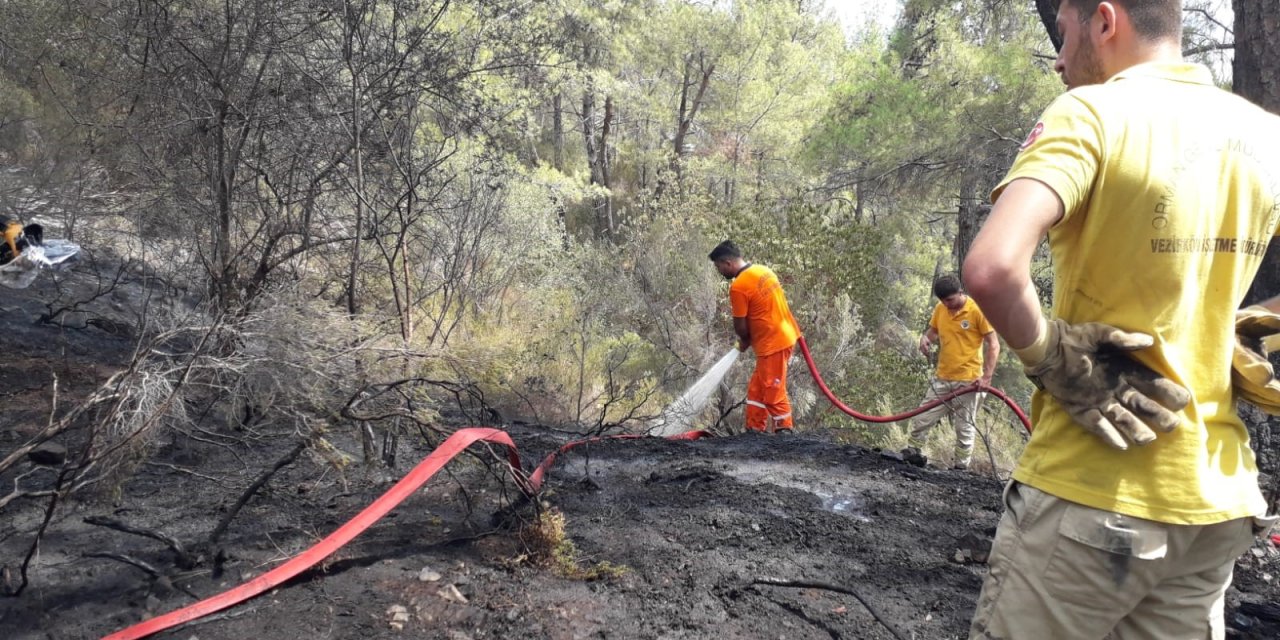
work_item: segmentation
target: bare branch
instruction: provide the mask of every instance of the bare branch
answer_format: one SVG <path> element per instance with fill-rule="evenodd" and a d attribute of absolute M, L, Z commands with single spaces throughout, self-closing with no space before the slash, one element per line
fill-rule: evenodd
<path fill-rule="evenodd" d="M 1233 29 L 1216 19 L 1210 12 L 1203 8 L 1198 7 L 1194 8 L 1184 8 L 1184 13 L 1195 13 L 1200 15 L 1208 22 L 1220 28 L 1226 33 L 1230 35 L 1234 35 Z"/>
<path fill-rule="evenodd" d="M 1232 43 L 1213 43 L 1199 46 L 1184 50 L 1182 55 L 1187 57 L 1215 51 L 1230 50 L 1234 50 L 1236 44 Z"/>
<path fill-rule="evenodd" d="M 303 440 L 284 456 L 275 463 L 272 468 L 264 472 L 245 490 L 237 501 L 222 518 L 209 537 L 208 542 L 212 545 L 219 540 L 238 513 L 259 490 L 281 469 L 294 462 L 307 446 L 307 441 Z"/>
<path fill-rule="evenodd" d="M 100 516 L 91 516 L 84 518 L 84 522 L 91 525 L 100 526 L 135 535 L 146 537 L 162 542 L 176 555 L 178 567 L 189 570 L 197 564 L 197 559 L 190 554 L 179 540 L 163 532 L 131 526 L 118 520 Z"/>

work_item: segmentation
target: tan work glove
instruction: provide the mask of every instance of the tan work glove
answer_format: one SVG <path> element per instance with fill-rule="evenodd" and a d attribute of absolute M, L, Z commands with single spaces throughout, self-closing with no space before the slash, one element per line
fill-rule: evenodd
<path fill-rule="evenodd" d="M 1154 429 L 1168 433 L 1182 422 L 1177 413 L 1189 403 L 1190 395 L 1187 390 L 1130 358 L 1126 352 L 1149 348 L 1154 342 L 1152 337 L 1143 333 L 1129 332 L 1101 323 L 1069 324 L 1060 318 L 1047 323 L 1035 345 L 1013 351 L 1023 360 L 1026 375 L 1039 387 L 1054 397 L 1077 423 L 1117 449 L 1127 449 L 1130 443 L 1144 445 L 1156 439 Z"/>
<path fill-rule="evenodd" d="M 1260 306 L 1251 306 L 1239 310 L 1236 315 L 1236 342 L 1233 355 L 1232 382 L 1238 397 L 1251 403 L 1271 415 L 1280 415 L 1280 383 L 1268 358 L 1269 347 L 1274 347 L 1273 342 L 1280 341 L 1280 316 Z"/>

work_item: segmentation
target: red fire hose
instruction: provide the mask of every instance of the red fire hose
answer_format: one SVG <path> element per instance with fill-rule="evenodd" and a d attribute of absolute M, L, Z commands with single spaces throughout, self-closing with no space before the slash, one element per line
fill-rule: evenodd
<path fill-rule="evenodd" d="M 102 640 L 136 640 L 225 609 L 275 588 L 313 566 L 349 542 L 385 515 L 420 487 L 446 464 L 475 442 L 488 442 L 504 446 L 507 450 L 506 458 L 514 480 L 521 490 L 531 497 L 540 491 L 548 470 L 558 455 L 577 447 L 607 439 L 633 439 L 647 436 L 632 435 L 604 436 L 570 442 L 548 456 L 528 477 L 524 476 L 516 447 L 507 433 L 493 428 L 468 428 L 457 431 L 373 503 L 321 541 L 268 572 L 229 590 L 170 613 L 150 619 L 107 636 Z M 693 431 L 668 438 L 674 440 L 694 440 L 711 435 L 703 431 Z"/>
<path fill-rule="evenodd" d="M 635 435 L 602 436 L 571 442 L 554 451 L 526 477 L 523 472 L 515 444 L 507 433 L 493 428 L 466 428 L 454 433 L 379 498 L 324 539 L 273 569 L 243 584 L 183 608 L 142 622 L 107 636 L 102 640 L 136 640 L 225 609 L 277 587 L 315 565 L 349 542 L 388 513 L 419 488 L 446 464 L 475 442 L 487 442 L 501 445 L 507 449 L 506 459 L 515 482 L 526 495 L 533 496 L 539 492 L 549 469 L 559 455 L 579 446 L 608 439 L 635 439 L 649 436 Z M 1017 404 L 998 389 L 976 386 L 964 389 L 905 413 L 886 417 L 871 416 L 857 412 L 840 402 L 822 380 L 805 341 L 801 337 L 799 344 L 813 377 L 824 394 L 840 410 L 857 419 L 877 423 L 891 422 L 908 418 L 966 393 L 989 392 L 1003 400 L 1018 416 L 1029 433 L 1030 422 Z M 695 440 L 711 435 L 703 430 L 668 437 L 673 440 Z"/>
<path fill-rule="evenodd" d="M 199 618 L 232 606 L 278 586 L 321 561 L 364 531 L 415 491 L 449 461 L 476 441 L 484 441 L 504 445 L 508 450 L 508 460 L 517 484 L 525 491 L 534 491 L 530 481 L 517 472 L 521 467 L 516 449 L 508 434 L 495 429 L 473 428 L 457 431 L 385 493 L 353 518 L 318 543 L 270 571 L 236 587 L 178 610 L 148 620 L 107 636 L 103 640 L 131 640 L 145 637 L 180 624 Z"/>
<path fill-rule="evenodd" d="M 830 390 L 821 377 L 804 338 L 800 337 L 798 343 L 812 375 L 819 388 L 830 402 L 844 413 L 859 420 L 875 423 L 888 423 L 910 418 L 965 394 L 987 392 L 1002 400 L 1017 416 L 1028 433 L 1032 431 L 1031 422 L 1019 405 L 999 389 L 978 384 L 965 388 L 924 404 L 910 411 L 888 416 L 874 416 L 860 413 L 841 402 Z"/>

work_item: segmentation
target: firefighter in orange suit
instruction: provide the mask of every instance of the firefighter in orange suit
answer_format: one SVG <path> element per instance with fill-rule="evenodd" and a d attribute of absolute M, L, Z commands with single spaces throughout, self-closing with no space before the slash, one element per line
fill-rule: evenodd
<path fill-rule="evenodd" d="M 786 389 L 788 362 L 792 357 L 800 332 L 786 300 L 782 287 L 775 273 L 767 267 L 746 262 L 739 249 L 732 241 L 727 240 L 716 246 L 708 256 L 720 274 L 731 281 L 729 294 L 735 332 L 739 340 L 738 350 L 755 349 L 757 364 L 748 386 L 746 401 L 746 428 L 758 432 L 791 433 L 793 426 L 791 408 Z"/>

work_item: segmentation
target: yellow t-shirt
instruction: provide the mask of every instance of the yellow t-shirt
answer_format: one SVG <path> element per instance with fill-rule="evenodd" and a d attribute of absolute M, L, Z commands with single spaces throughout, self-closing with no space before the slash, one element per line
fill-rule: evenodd
<path fill-rule="evenodd" d="M 966 302 L 960 310 L 953 315 L 941 302 L 935 306 L 929 324 L 938 334 L 940 344 L 936 376 L 943 380 L 965 382 L 974 381 L 981 377 L 983 362 L 983 342 L 986 335 L 994 330 L 974 301 L 966 296 Z"/>
<path fill-rule="evenodd" d="M 1270 239 L 1280 231 L 1280 118 L 1213 86 L 1208 69 L 1193 64 L 1149 63 L 1130 68 L 1103 84 L 1078 88 L 1058 98 L 1045 112 L 992 199 L 1013 179 L 1032 177 L 1057 192 L 1067 213 L 1048 233 L 1054 264 L 1054 315 L 1072 323 L 1096 321 L 1155 336 L 1155 346 L 1135 353 L 1135 359 L 1192 391 L 1179 428 L 1144 447 L 1116 451 L 1075 424 L 1052 397 L 1038 392 L 1032 401 L 1036 428 L 1014 475 L 1017 480 L 1076 503 L 1167 523 L 1205 524 L 1258 514 L 1265 510 L 1247 432 L 1236 413 L 1230 375 L 1235 313 L 1255 276 Z"/>
<path fill-rule="evenodd" d="M 747 318 L 752 346 L 758 356 L 765 356 L 794 346 L 800 333 L 786 300 L 784 292 L 778 279 L 772 270 L 762 265 L 750 265 L 739 273 L 731 283 L 729 293 L 733 316 L 737 318 Z"/>

